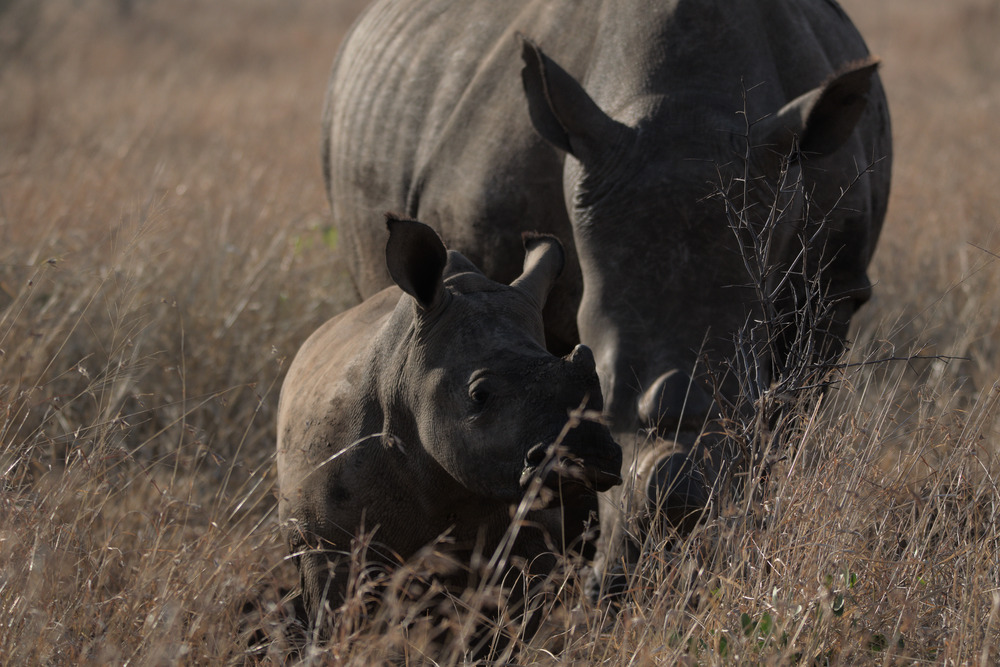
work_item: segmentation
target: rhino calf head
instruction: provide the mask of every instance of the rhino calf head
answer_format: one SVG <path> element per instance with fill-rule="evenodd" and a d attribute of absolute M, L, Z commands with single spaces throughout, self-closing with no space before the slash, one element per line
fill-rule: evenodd
<path fill-rule="evenodd" d="M 407 559 L 444 535 L 454 556 L 467 563 L 478 548 L 488 556 L 507 539 L 514 539 L 512 553 L 531 563 L 552 544 L 571 544 L 583 535 L 590 510 L 596 508 L 596 494 L 620 483 L 621 451 L 603 423 L 578 417 L 583 412 L 599 413 L 604 408 L 593 356 L 583 345 L 562 359 L 545 351 L 541 309 L 563 263 L 563 248 L 553 236 L 525 235 L 524 272 L 508 286 L 491 281 L 459 253 L 448 252 L 435 231 L 420 222 L 389 217 L 386 262 L 395 285 L 326 323 L 304 344 L 289 369 L 279 402 L 277 454 L 280 516 L 287 541 L 300 564 L 305 606 L 313 622 L 328 601 L 335 607 L 345 598 L 352 540 L 364 533 L 374 537 L 368 556 L 391 566 Z M 535 509 L 534 523 L 551 534 L 510 531 L 511 506 L 521 502 L 527 489 L 550 488 L 544 495 L 558 510 Z"/>

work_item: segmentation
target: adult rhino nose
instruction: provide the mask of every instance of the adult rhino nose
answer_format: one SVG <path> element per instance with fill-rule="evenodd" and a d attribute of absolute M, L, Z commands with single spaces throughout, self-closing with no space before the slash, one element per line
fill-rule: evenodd
<path fill-rule="evenodd" d="M 638 414 L 643 423 L 650 427 L 663 431 L 679 427 L 688 428 L 700 428 L 710 414 L 713 404 L 712 398 L 686 374 L 676 369 L 660 375 L 638 399 Z"/>

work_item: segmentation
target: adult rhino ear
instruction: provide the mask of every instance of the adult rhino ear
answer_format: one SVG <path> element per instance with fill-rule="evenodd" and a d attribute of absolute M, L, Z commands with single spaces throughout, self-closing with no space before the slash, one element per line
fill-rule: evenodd
<path fill-rule="evenodd" d="M 400 218 L 388 213 L 386 217 L 389 236 L 386 246 L 386 264 L 393 281 L 405 292 L 414 298 L 421 308 L 428 310 L 439 304 L 444 296 L 442 277 L 447 261 L 447 251 L 444 244 L 436 232 L 426 224 L 413 220 Z"/>
<path fill-rule="evenodd" d="M 866 107 L 872 80 L 880 62 L 873 58 L 849 65 L 830 78 L 826 83 L 798 97 L 787 104 L 773 116 L 767 118 L 755 125 L 752 133 L 754 145 L 765 145 L 776 147 L 779 152 L 787 155 L 796 137 L 803 153 L 823 156 L 834 152 L 849 138 Z"/>
<path fill-rule="evenodd" d="M 530 118 L 535 129 L 541 137 L 557 148 L 572 155 L 585 164 L 592 163 L 610 146 L 615 146 L 629 129 L 606 115 L 577 81 L 559 65 L 545 54 L 535 43 L 522 35 L 522 58 L 525 63 L 521 73 L 523 88 L 527 99 Z"/>
<path fill-rule="evenodd" d="M 540 309 L 544 307 L 548 294 L 565 266 L 565 254 L 561 243 L 555 236 L 531 232 L 526 232 L 521 235 L 526 252 L 522 274 L 511 283 L 512 287 L 519 289 L 529 295 L 538 305 Z"/>

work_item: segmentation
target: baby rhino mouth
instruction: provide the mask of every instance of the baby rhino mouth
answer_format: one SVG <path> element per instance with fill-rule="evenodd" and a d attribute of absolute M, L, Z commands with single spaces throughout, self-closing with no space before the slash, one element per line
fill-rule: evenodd
<path fill-rule="evenodd" d="M 520 481 L 521 491 L 527 491 L 534 480 L 540 479 L 542 486 L 556 492 L 564 501 L 580 495 L 607 490 L 622 483 L 620 475 L 621 457 L 619 449 L 616 456 L 581 456 L 563 445 L 554 443 L 539 443 L 531 448 L 527 453 Z"/>

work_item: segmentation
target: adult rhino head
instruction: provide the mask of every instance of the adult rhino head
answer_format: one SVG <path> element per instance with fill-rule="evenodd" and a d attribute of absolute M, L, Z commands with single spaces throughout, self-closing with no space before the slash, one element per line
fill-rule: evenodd
<path fill-rule="evenodd" d="M 623 435 L 645 428 L 669 438 L 698 433 L 718 411 L 714 396 L 732 405 L 755 398 L 797 364 L 823 364 L 840 356 L 851 316 L 869 297 L 871 285 L 865 273 L 884 213 L 887 185 L 875 187 L 861 177 L 871 162 L 862 163 L 868 140 L 855 131 L 865 110 L 878 63 L 868 58 L 845 66 L 820 85 L 786 102 L 777 94 L 760 94 L 741 109 L 728 108 L 701 75 L 682 68 L 685 45 L 676 46 L 680 56 L 638 66 L 615 44 L 587 70 L 586 88 L 531 40 L 522 39 L 522 81 L 532 124 L 541 137 L 564 153 L 563 190 L 583 278 L 583 292 L 576 319 L 581 339 L 595 350 L 608 413 L 615 431 Z M 719 68 L 723 54 L 703 52 L 704 69 Z M 732 361 L 741 353 L 746 363 L 737 373 Z"/>
<path fill-rule="evenodd" d="M 538 567 L 551 562 L 543 556 L 560 545 L 579 550 L 598 493 L 620 482 L 621 451 L 604 424 L 579 416 L 602 411 L 602 399 L 592 353 L 581 345 L 563 359 L 548 353 L 543 344 L 541 309 L 564 260 L 560 243 L 552 236 L 526 235 L 523 273 L 508 286 L 489 280 L 459 253 L 448 252 L 438 235 L 423 223 L 389 217 L 385 260 L 395 285 L 329 321 L 308 339 L 291 364 L 279 401 L 277 455 L 280 517 L 291 551 L 299 560 L 306 611 L 315 623 L 328 600 L 338 606 L 348 591 L 352 540 L 367 532 L 374 538 L 368 557 L 392 566 L 442 538 L 454 556 L 468 565 L 477 550 L 487 556 L 511 539 L 511 553 Z M 541 485 L 550 488 L 543 496 L 554 509 L 534 509 L 527 528 L 511 528 L 512 507 Z"/>

